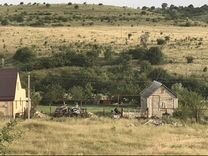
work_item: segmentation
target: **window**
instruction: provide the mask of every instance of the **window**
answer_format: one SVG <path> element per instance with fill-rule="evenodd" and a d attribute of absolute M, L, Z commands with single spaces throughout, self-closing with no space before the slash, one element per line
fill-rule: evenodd
<path fill-rule="evenodd" d="M 162 101 L 160 109 L 161 108 L 166 108 L 165 105 L 164 101 L 163 103 Z"/>

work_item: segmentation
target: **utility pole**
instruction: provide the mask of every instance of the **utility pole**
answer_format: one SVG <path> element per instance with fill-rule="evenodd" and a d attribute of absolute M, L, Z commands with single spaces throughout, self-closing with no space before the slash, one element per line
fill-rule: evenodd
<path fill-rule="evenodd" d="M 5 59 L 3 57 L 2 60 L 1 58 L 2 68 L 4 68 L 5 63 Z"/>
<path fill-rule="evenodd" d="M 31 105 L 30 90 L 30 71 L 28 74 L 28 119 L 30 119 L 30 115 Z"/>

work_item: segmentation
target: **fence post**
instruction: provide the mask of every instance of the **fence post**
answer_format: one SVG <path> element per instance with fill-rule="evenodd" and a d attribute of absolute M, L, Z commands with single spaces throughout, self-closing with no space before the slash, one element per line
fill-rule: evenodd
<path fill-rule="evenodd" d="M 103 106 L 103 116 L 105 116 L 105 108 Z"/>

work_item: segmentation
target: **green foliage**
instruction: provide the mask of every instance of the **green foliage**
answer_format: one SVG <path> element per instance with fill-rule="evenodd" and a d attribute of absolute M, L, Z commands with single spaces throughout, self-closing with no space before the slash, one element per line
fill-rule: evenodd
<path fill-rule="evenodd" d="M 31 95 L 32 102 L 32 106 L 34 109 L 39 105 L 41 100 L 42 100 L 42 98 L 39 92 L 32 92 Z"/>
<path fill-rule="evenodd" d="M 57 84 L 50 84 L 47 88 L 47 90 L 45 94 L 44 94 L 42 99 L 41 102 L 41 103 L 46 104 L 50 104 L 50 105 L 54 102 L 59 100 L 63 100 L 64 98 L 65 90 L 62 88 L 63 87 Z"/>
<path fill-rule="evenodd" d="M 208 68 L 206 67 L 204 67 L 203 72 L 207 72 Z"/>
<path fill-rule="evenodd" d="M 3 127 L 0 131 L 0 154 L 4 155 L 4 154 L 8 153 L 8 148 L 9 144 L 10 144 L 18 137 L 20 137 L 20 133 L 17 133 L 17 130 L 15 133 L 15 128 L 17 124 L 16 120 L 12 120 L 6 124 L 7 125 Z"/>
<path fill-rule="evenodd" d="M 164 56 L 160 48 L 156 47 L 152 47 L 149 49 L 143 48 L 139 48 L 131 49 L 127 51 L 127 54 L 131 55 L 133 59 L 139 59 L 141 61 L 146 60 L 150 62 L 151 64 L 155 65 L 162 64 L 164 60 Z"/>
<path fill-rule="evenodd" d="M 148 61 L 142 61 L 140 64 L 140 71 L 146 73 L 148 73 L 152 71 L 153 69 L 151 65 Z"/>
<path fill-rule="evenodd" d="M 194 58 L 192 56 L 188 56 L 186 57 L 187 63 L 193 63 Z"/>
<path fill-rule="evenodd" d="M 18 61 L 21 62 L 28 62 L 35 58 L 35 55 L 33 51 L 31 51 L 33 50 L 27 47 L 25 47 L 23 48 L 18 49 L 13 57 L 13 59 Z"/>
<path fill-rule="evenodd" d="M 75 9 L 79 9 L 79 5 L 75 5 L 74 7 Z"/>
<path fill-rule="evenodd" d="M 113 55 L 113 52 L 111 47 L 108 47 L 106 50 L 105 48 L 104 55 L 105 60 L 111 60 Z"/>
<path fill-rule="evenodd" d="M 5 26 L 9 24 L 8 20 L 6 19 L 2 19 L 1 21 L 1 25 Z"/>
<path fill-rule="evenodd" d="M 46 5 L 47 9 L 48 8 L 51 6 L 48 2 Z"/>
<path fill-rule="evenodd" d="M 161 5 L 163 9 L 165 9 L 169 6 L 168 5 L 167 3 L 162 3 L 162 5 Z"/>
<path fill-rule="evenodd" d="M 146 58 L 146 54 L 148 50 L 149 49 L 143 48 L 134 48 L 136 49 L 131 49 L 126 52 L 131 55 L 133 59 L 145 60 Z"/>
<path fill-rule="evenodd" d="M 160 45 L 165 45 L 166 44 L 166 40 L 159 38 L 161 39 L 157 39 L 157 44 Z"/>
<path fill-rule="evenodd" d="M 151 47 L 148 51 L 146 55 L 148 61 L 152 64 L 157 65 L 163 63 L 164 59 L 164 57 L 162 51 L 161 52 L 160 48 L 156 47 Z"/>
<path fill-rule="evenodd" d="M 188 118 L 194 118 L 196 122 L 200 122 L 200 118 L 203 117 L 205 111 L 208 105 L 207 104 L 203 98 L 202 96 L 195 92 L 187 90 L 187 89 L 182 87 L 182 85 L 178 84 L 177 84 L 172 87 L 178 93 L 179 97 L 179 108 L 178 112 L 182 112 L 180 113 L 180 117 L 185 119 Z"/>

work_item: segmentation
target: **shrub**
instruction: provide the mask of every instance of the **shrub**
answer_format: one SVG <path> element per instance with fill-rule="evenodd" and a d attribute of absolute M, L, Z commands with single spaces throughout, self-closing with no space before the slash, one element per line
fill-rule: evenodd
<path fill-rule="evenodd" d="M 170 41 L 170 36 L 165 36 L 165 39 L 167 42 Z"/>
<path fill-rule="evenodd" d="M 102 3 L 97 4 L 100 6 L 101 6 L 104 4 Z"/>
<path fill-rule="evenodd" d="M 166 40 L 162 39 L 157 39 L 157 44 L 160 45 L 165 45 L 166 44 Z"/>
<path fill-rule="evenodd" d="M 75 9 L 79 9 L 79 6 L 77 5 L 74 6 Z"/>
<path fill-rule="evenodd" d="M 48 2 L 46 5 L 46 7 L 50 7 L 51 6 Z"/>
<path fill-rule="evenodd" d="M 72 5 L 72 2 L 69 2 L 68 5 Z"/>
<path fill-rule="evenodd" d="M 207 72 L 208 68 L 206 67 L 204 67 L 203 72 Z"/>
<path fill-rule="evenodd" d="M 14 59 L 21 62 L 28 62 L 32 60 L 35 56 L 33 52 L 30 48 L 26 47 L 18 49 L 13 57 L 13 59 Z"/>
<path fill-rule="evenodd" d="M 188 56 L 186 57 L 187 63 L 193 63 L 194 58 L 192 56 Z"/>
<path fill-rule="evenodd" d="M 147 61 L 142 61 L 140 64 L 140 71 L 142 72 L 146 72 L 144 73 L 148 72 L 151 72 L 152 71 L 152 67 L 150 63 Z"/>
<path fill-rule="evenodd" d="M 147 51 L 146 58 L 151 64 L 157 65 L 162 63 L 163 61 L 163 54 L 161 50 L 159 49 L 161 48 L 156 47 L 152 47 Z"/>
<path fill-rule="evenodd" d="M 136 49 L 131 49 L 126 52 L 131 55 L 133 59 L 136 59 L 143 60 L 147 57 L 146 56 L 147 49 L 143 48 L 134 48 Z"/>
<path fill-rule="evenodd" d="M 9 24 L 8 20 L 6 19 L 2 19 L 1 21 L 1 25 L 5 26 Z"/>

